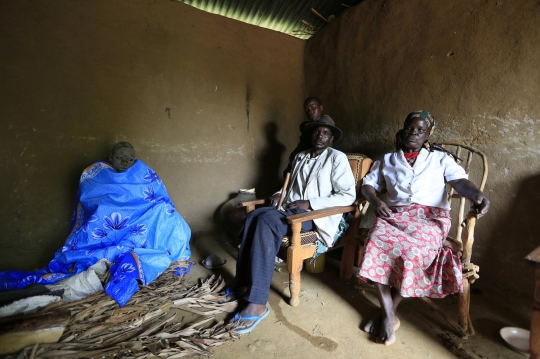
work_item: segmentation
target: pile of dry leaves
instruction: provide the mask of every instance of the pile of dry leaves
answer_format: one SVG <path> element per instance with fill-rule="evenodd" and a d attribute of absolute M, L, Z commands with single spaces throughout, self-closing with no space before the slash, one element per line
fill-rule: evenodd
<path fill-rule="evenodd" d="M 117 303 L 104 293 L 97 294 L 80 301 L 72 303 L 55 303 L 41 310 L 40 313 L 53 313 L 66 310 L 71 312 L 71 318 L 59 342 L 51 344 L 37 344 L 25 348 L 16 358 L 130 358 L 147 359 L 156 358 L 166 358 L 170 359 L 202 355 L 210 357 L 213 353 L 211 349 L 238 338 L 233 332 L 234 326 L 221 320 L 216 323 L 215 315 L 234 312 L 238 302 L 219 303 L 227 299 L 221 295 L 225 286 L 224 279 L 213 276 L 193 286 L 188 286 L 183 275 L 177 276 L 174 268 L 182 267 L 187 269 L 189 262 L 175 262 L 168 270 L 148 286 L 143 286 L 124 307 L 119 307 Z M 184 323 L 184 318 L 176 308 L 203 316 L 203 320 L 193 323 Z"/>

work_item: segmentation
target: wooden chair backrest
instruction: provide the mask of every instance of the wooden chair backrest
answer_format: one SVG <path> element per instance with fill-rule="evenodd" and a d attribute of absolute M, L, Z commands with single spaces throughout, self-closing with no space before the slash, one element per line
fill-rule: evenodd
<path fill-rule="evenodd" d="M 357 199 L 359 199 L 361 195 L 360 194 L 360 189 L 362 182 L 362 180 L 369 171 L 371 167 L 373 161 L 365 155 L 357 153 L 346 153 L 355 180 Z"/>
<path fill-rule="evenodd" d="M 488 164 L 486 155 L 480 151 L 472 147 L 461 144 L 453 143 L 439 143 L 445 148 L 457 155 L 462 161 L 458 161 L 458 164 L 463 167 L 469 178 L 480 190 L 484 189 L 487 180 L 488 172 Z M 468 206 L 466 211 L 466 204 L 469 200 L 456 193 L 452 187 L 449 186 L 449 202 L 454 211 L 457 211 L 457 220 L 453 221 L 450 237 L 458 242 L 463 250 L 463 231 L 469 210 Z M 470 260 L 471 253 L 464 253 L 467 261 Z"/>

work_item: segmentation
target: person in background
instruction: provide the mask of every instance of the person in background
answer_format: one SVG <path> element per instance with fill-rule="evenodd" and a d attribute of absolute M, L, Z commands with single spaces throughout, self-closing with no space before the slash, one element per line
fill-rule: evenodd
<path fill-rule="evenodd" d="M 322 102 L 318 97 L 311 96 L 306 98 L 304 102 L 304 109 L 307 119 L 307 121 L 302 122 L 300 125 L 300 129 L 301 135 L 299 138 L 299 142 L 297 146 L 291 153 L 288 160 L 288 164 L 287 168 L 282 172 L 285 178 L 286 173 L 290 172 L 293 160 L 298 153 L 309 149 L 312 147 L 311 138 L 311 134 L 304 132 L 303 129 L 305 126 L 312 122 L 319 121 L 323 116 L 323 112 L 324 108 Z"/>

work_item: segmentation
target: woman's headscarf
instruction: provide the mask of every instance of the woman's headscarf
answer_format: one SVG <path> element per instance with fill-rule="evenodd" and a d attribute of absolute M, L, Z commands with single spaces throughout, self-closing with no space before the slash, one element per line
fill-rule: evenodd
<path fill-rule="evenodd" d="M 435 126 L 435 121 L 433 117 L 428 111 L 422 110 L 420 111 L 416 111 L 409 114 L 405 120 L 405 123 L 410 120 L 414 118 L 420 118 L 425 120 L 429 130 L 429 135 L 430 135 L 434 132 Z"/>
<path fill-rule="evenodd" d="M 428 111 L 423 110 L 417 111 L 408 114 L 404 122 L 404 127 L 406 123 L 414 118 L 420 118 L 425 120 L 429 131 L 429 136 L 433 133 L 435 129 L 435 121 L 432 115 Z M 439 144 L 435 143 L 432 144 L 429 139 L 424 143 L 423 147 L 430 151 L 436 150 L 444 152 L 452 156 L 456 162 L 463 161 L 450 151 L 443 147 Z M 400 129 L 396 135 L 396 151 L 399 151 L 401 148 L 401 131 Z"/>

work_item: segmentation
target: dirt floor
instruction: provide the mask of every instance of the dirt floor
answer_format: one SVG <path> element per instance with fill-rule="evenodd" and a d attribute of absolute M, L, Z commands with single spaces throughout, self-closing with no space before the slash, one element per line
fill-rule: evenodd
<path fill-rule="evenodd" d="M 302 271 L 300 306 L 294 308 L 289 305 L 288 275 L 285 263 L 277 265 L 269 301 L 270 315 L 260 323 L 255 330 L 229 345 L 216 348 L 214 358 L 388 358 L 523 358 L 524 356 L 507 347 L 499 334 L 500 328 L 507 326 L 528 327 L 527 319 L 512 313 L 487 295 L 480 285 L 472 293 L 472 320 L 477 334 L 466 339 L 459 338 L 448 324 L 426 304 L 416 299 L 403 300 L 398 312 L 402 327 L 398 330 L 396 343 L 388 347 L 375 343 L 372 336 L 360 330 L 360 326 L 377 312 L 378 307 L 375 296 L 367 291 L 365 295 L 355 288 L 356 278 L 343 282 L 338 281 L 339 261 L 327 255 L 325 271 L 319 275 Z M 188 281 L 195 281 L 200 277 L 206 277 L 212 274 L 222 275 L 228 283 L 232 283 L 235 270 L 237 250 L 220 235 L 195 236 L 192 259 L 199 263 L 189 274 Z M 226 266 L 213 271 L 200 266 L 200 261 L 210 254 L 216 254 L 227 259 Z M 457 297 L 450 297 L 436 302 L 451 315 L 457 319 Z"/>

